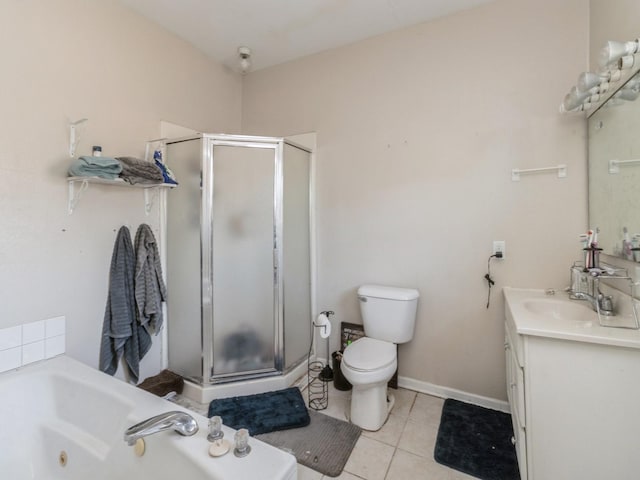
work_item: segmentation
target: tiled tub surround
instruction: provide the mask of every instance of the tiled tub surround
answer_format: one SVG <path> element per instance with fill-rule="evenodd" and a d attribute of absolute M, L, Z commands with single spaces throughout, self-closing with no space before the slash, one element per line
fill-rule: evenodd
<path fill-rule="evenodd" d="M 130 426 L 154 415 L 182 408 L 87 366 L 64 355 L 0 374 L 0 414 L 4 420 L 0 433 L 0 477 L 15 480 L 64 478 L 71 480 L 82 479 L 105 480 L 131 478 L 152 478 L 156 480 L 171 480 L 182 478 L 193 480 L 225 479 L 244 480 L 263 478 L 273 480 L 294 480 L 296 473 L 295 457 L 255 439 L 250 440 L 252 451 L 247 457 L 239 458 L 230 453 L 218 458 L 208 456 L 209 443 L 206 438 L 208 427 L 206 418 L 192 413 L 201 428 L 194 436 L 184 437 L 172 431 L 165 431 L 145 437 L 145 455 L 139 456 L 123 440 L 124 431 Z M 225 438 L 233 442 L 235 430 L 223 426 Z"/>
<path fill-rule="evenodd" d="M 65 316 L 59 316 L 50 319 L 32 322 L 8 328 L 0 329 L 0 373 L 41 360 L 46 359 L 65 353 Z"/>

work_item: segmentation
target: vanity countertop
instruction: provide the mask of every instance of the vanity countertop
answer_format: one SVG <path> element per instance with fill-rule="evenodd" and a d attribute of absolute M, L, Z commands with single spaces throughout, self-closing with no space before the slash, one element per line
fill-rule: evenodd
<path fill-rule="evenodd" d="M 505 298 L 507 321 L 513 324 L 518 334 L 592 343 L 640 349 L 640 330 L 624 328 L 605 327 L 600 325 L 597 313 L 591 309 L 587 302 L 579 300 L 570 300 L 566 292 L 558 292 L 553 295 L 546 294 L 545 290 L 504 287 L 503 292 Z"/>

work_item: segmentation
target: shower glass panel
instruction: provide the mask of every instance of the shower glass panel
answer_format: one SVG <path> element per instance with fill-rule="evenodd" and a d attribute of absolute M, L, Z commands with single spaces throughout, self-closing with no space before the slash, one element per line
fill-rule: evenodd
<path fill-rule="evenodd" d="M 167 195 L 167 285 L 169 290 L 167 327 L 168 331 L 168 369 L 203 385 L 282 375 L 305 360 L 311 335 L 310 212 L 310 153 L 303 148 L 286 143 L 283 138 L 199 134 L 166 142 L 167 162 L 178 178 L 179 186 Z"/>
<path fill-rule="evenodd" d="M 213 145 L 213 189 L 212 224 L 213 246 L 213 376 L 273 370 L 275 365 L 275 350 L 276 326 L 274 320 L 275 301 L 274 296 L 274 188 L 275 162 L 273 148 L 261 148 Z"/>
<path fill-rule="evenodd" d="M 171 164 L 171 168 L 180 182 L 180 186 L 170 193 L 167 204 L 167 253 L 166 272 L 168 289 L 171 293 L 167 303 L 168 317 L 168 348 L 169 366 L 173 371 L 193 380 L 202 381 L 203 372 L 202 349 L 201 296 L 201 230 L 200 226 L 201 208 L 201 143 L 196 141 L 186 141 L 172 144 L 167 147 L 168 152 L 174 160 Z"/>
<path fill-rule="evenodd" d="M 287 369 L 304 359 L 308 352 L 311 333 L 311 284 L 310 261 L 310 207 L 309 203 L 310 167 L 310 152 L 285 143 L 283 159 L 283 250 L 284 317 L 285 367 Z"/>

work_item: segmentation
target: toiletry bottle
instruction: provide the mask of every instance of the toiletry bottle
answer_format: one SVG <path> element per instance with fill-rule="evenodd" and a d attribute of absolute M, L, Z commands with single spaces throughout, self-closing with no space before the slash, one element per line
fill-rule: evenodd
<path fill-rule="evenodd" d="M 628 260 L 633 260 L 632 244 L 629 238 L 629 235 L 627 227 L 623 227 L 623 236 L 622 249 L 623 257 Z"/>
<path fill-rule="evenodd" d="M 637 233 L 633 235 L 632 240 L 632 251 L 633 261 L 637 262 L 640 261 L 640 234 L 638 233 Z"/>

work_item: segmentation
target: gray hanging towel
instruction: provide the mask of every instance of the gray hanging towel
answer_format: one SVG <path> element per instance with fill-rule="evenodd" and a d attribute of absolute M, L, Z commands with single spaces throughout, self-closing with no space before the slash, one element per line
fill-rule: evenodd
<path fill-rule="evenodd" d="M 109 280 L 109 289 L 106 306 L 103 327 L 99 363 L 100 370 L 112 376 L 117 370 L 119 361 L 123 356 L 134 384 L 138 382 L 139 374 L 139 363 L 151 346 L 151 339 L 148 333 L 136 320 L 136 313 L 134 289 L 135 259 L 129 229 L 124 225 L 118 232 L 111 260 Z"/>
<path fill-rule="evenodd" d="M 139 322 L 150 333 L 158 334 L 162 327 L 163 319 L 162 302 L 166 301 L 167 291 L 162 276 L 162 269 L 156 240 L 150 227 L 146 224 L 141 224 L 136 232 L 135 243 L 136 264 L 135 273 L 135 297 Z"/>

